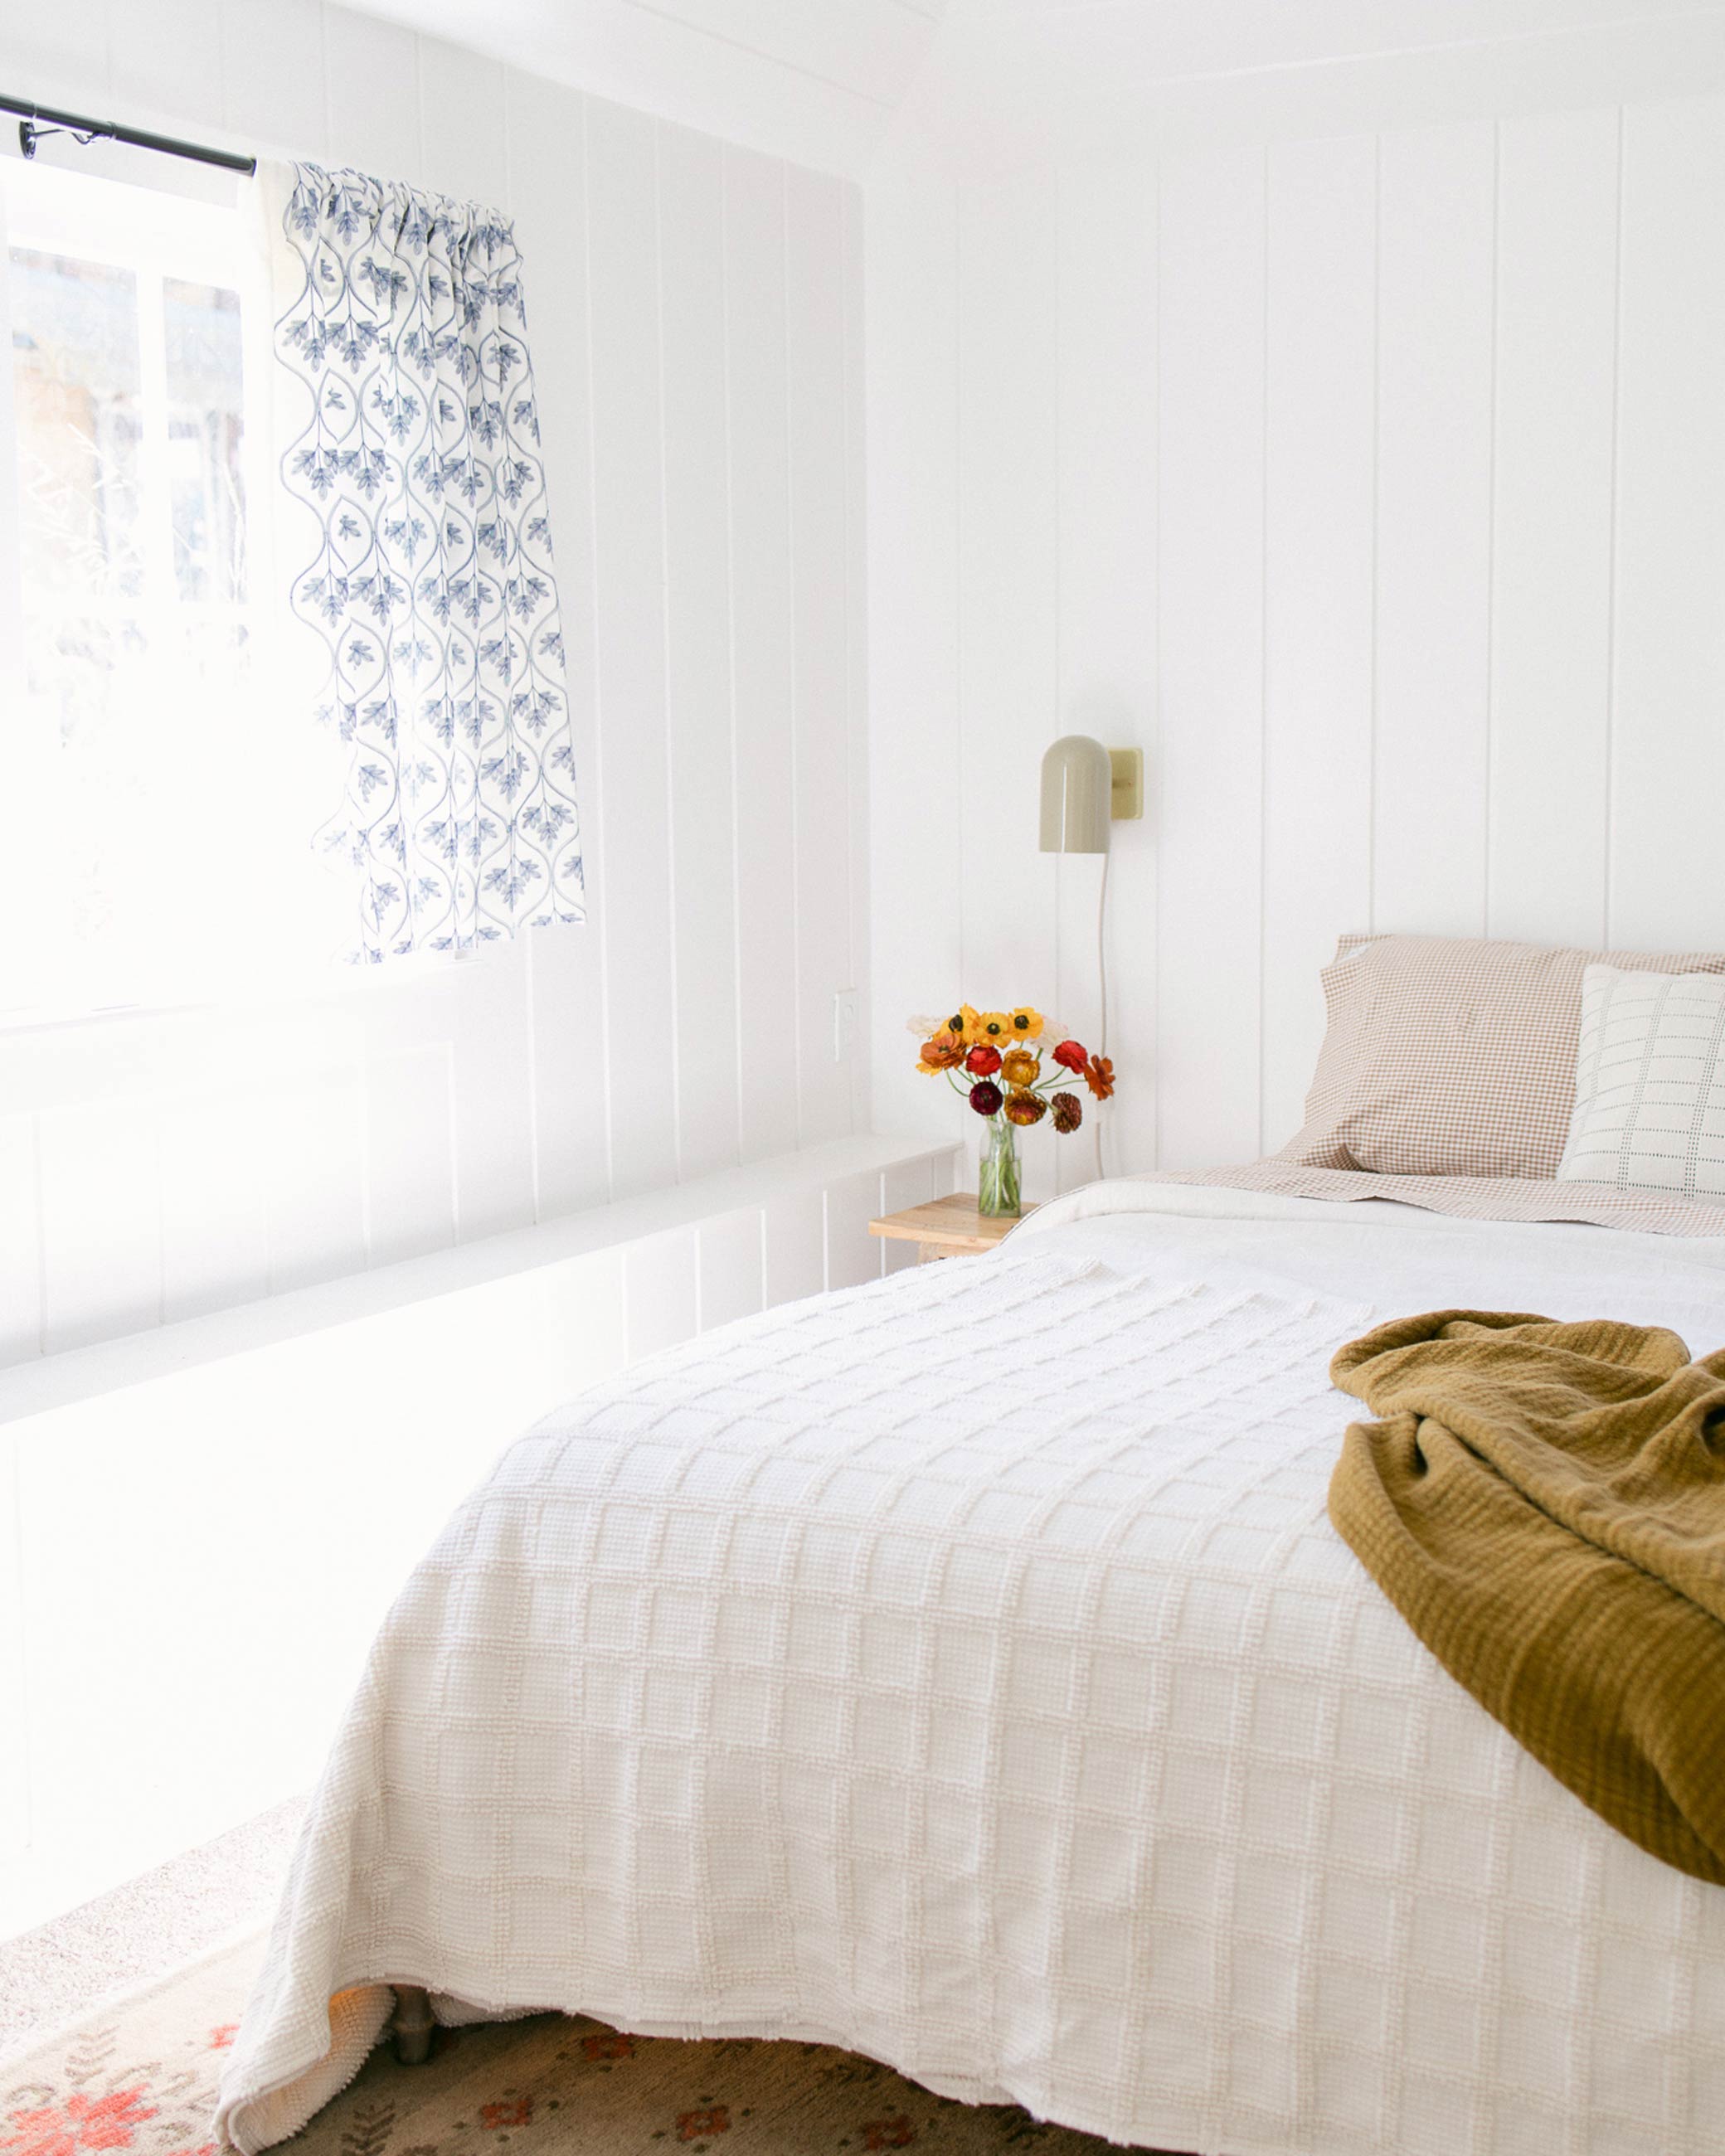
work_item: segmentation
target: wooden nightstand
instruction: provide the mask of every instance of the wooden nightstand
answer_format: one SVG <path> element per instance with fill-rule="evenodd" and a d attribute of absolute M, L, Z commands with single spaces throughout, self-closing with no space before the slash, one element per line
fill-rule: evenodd
<path fill-rule="evenodd" d="M 957 1194 L 871 1220 L 869 1232 L 879 1238 L 913 1241 L 919 1246 L 919 1263 L 989 1251 L 1019 1223 L 1017 1219 L 980 1215 L 974 1194 Z M 1036 1208 L 1027 1204 L 1018 1219 L 1027 1218 Z"/>

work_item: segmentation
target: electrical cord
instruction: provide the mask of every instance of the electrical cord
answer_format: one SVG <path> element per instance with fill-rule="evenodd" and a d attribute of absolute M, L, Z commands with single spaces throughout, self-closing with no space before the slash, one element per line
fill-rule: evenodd
<path fill-rule="evenodd" d="M 1100 1005 L 1100 1036 L 1096 1053 L 1100 1058 L 1107 1055 L 1107 992 L 1105 926 L 1106 891 L 1111 850 L 1104 850 L 1099 887 L 1097 911 L 1097 951 Z M 1101 1117 L 1093 1114 L 1094 1151 L 1097 1180 L 1104 1179 L 1106 1173 L 1103 1160 Z"/>

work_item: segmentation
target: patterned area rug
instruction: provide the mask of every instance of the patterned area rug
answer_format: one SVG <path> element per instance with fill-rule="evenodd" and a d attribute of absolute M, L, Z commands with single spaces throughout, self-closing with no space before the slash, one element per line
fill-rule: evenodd
<path fill-rule="evenodd" d="M 927 2156 L 988 2156 L 988 2152 L 1034 2148 L 1039 2156 L 1117 2156 L 1111 2143 L 1034 2120 L 1017 2106 L 970 2106 L 929 2094 L 879 2063 L 834 2048 L 791 2041 L 683 2041 L 630 2036 L 587 2019 L 551 2015 L 439 2032 L 429 2062 L 406 2070 L 381 2046 L 349 2087 L 285 2146 L 298 2156 L 531 2156 L 552 2150 L 613 2156 L 859 2156 L 911 2148 Z M 209 2127 L 217 2081 L 263 1948 L 255 1938 L 223 1948 L 145 1991 L 99 2010 L 0 2066 L 0 2156 L 214 2156 Z"/>

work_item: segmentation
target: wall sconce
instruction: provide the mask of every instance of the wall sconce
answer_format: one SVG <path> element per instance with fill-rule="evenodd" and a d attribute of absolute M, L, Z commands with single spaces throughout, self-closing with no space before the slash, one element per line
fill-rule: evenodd
<path fill-rule="evenodd" d="M 1045 852 L 1106 854 L 1109 850 L 1111 822 L 1142 817 L 1142 751 L 1137 748 L 1109 750 L 1090 736 L 1070 735 L 1055 740 L 1042 758 L 1040 788 L 1040 850 Z"/>
<path fill-rule="evenodd" d="M 1090 736 L 1070 735 L 1057 739 L 1045 752 L 1041 764 L 1040 850 L 1045 853 L 1101 855 L 1102 860 L 1098 888 L 1096 928 L 1100 1030 L 1098 1054 L 1106 1055 L 1107 1021 L 1105 917 L 1111 821 L 1137 819 L 1142 816 L 1142 751 L 1137 748 L 1110 750 Z M 1100 1118 L 1093 1122 L 1096 1175 L 1104 1176 Z"/>

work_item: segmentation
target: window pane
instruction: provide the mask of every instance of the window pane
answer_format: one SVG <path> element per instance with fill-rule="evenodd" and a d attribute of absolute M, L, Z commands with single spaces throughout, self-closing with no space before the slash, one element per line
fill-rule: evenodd
<path fill-rule="evenodd" d="M 18 249 L 12 253 L 14 367 L 24 574 L 30 590 L 82 602 L 137 598 L 143 583 L 140 471 L 141 413 L 136 282 L 130 271 Z"/>
<path fill-rule="evenodd" d="M 236 292 L 169 279 L 164 287 L 164 315 L 174 567 L 180 598 L 194 601 L 234 601 L 244 598 L 244 507 L 242 463 L 243 416 L 240 312 Z"/>
<path fill-rule="evenodd" d="M 13 223 L 13 288 L 23 572 L 23 698 L 0 714 L 8 797 L 30 804 L 0 851 L 0 916 L 29 926 L 0 947 L 0 1012 L 162 1001 L 321 968 L 346 940 L 349 887 L 326 870 L 311 840 L 341 792 L 329 740 L 308 721 L 318 668 L 314 639 L 283 645 L 246 545 L 244 393 L 259 392 L 242 360 L 245 316 L 238 225 L 173 228 L 172 211 L 120 216 L 110 198 L 73 187 L 55 199 L 56 173 L 33 168 L 24 193 L 41 199 L 41 224 Z M 119 269 L 96 260 L 130 234 L 134 250 Z"/>

